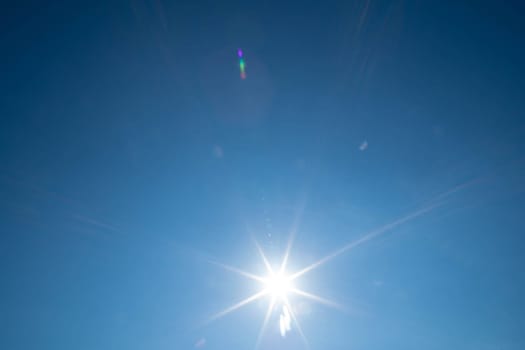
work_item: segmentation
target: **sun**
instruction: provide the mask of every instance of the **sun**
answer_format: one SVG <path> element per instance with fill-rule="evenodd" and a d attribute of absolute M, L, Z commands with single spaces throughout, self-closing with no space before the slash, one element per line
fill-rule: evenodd
<path fill-rule="evenodd" d="M 292 297 L 299 297 L 306 298 L 318 303 L 333 307 L 340 308 L 340 305 L 316 295 L 298 288 L 294 284 L 295 280 L 316 266 L 309 266 L 299 271 L 289 274 L 286 273 L 286 266 L 288 261 L 292 239 L 290 240 L 282 261 L 279 267 L 274 269 L 270 263 L 257 242 L 255 242 L 263 262 L 266 268 L 266 276 L 259 276 L 235 267 L 216 262 L 213 263 L 231 271 L 260 283 L 261 289 L 256 293 L 212 316 L 209 321 L 220 318 L 244 306 L 262 298 L 267 297 L 269 301 L 268 306 L 259 335 L 256 348 L 260 342 L 269 321 L 275 311 L 280 312 L 279 321 L 279 327 L 282 338 L 292 330 L 292 323 L 307 346 L 308 343 L 295 314 L 295 309 L 292 304 Z"/>
<path fill-rule="evenodd" d="M 438 200 L 469 185 L 465 183 L 457 189 L 453 189 L 437 196 L 425 206 L 365 234 L 358 239 L 341 247 L 330 254 L 303 268 L 290 274 L 285 273 L 290 254 L 290 250 L 295 236 L 296 228 L 292 230 L 281 264 L 277 269 L 273 268 L 260 246 L 254 239 L 258 251 L 267 272 L 265 276 L 260 276 L 232 266 L 213 261 L 209 262 L 261 284 L 261 288 L 258 292 L 217 313 L 208 319 L 208 322 L 218 319 L 262 298 L 268 297 L 269 301 L 267 310 L 258 336 L 256 350 L 259 344 L 274 311 L 280 310 L 279 325 L 281 336 L 285 337 L 287 332 L 292 331 L 292 323 L 308 348 L 308 343 L 299 323 L 296 313 L 298 309 L 293 303 L 295 297 L 305 298 L 311 301 L 341 310 L 347 309 L 332 301 L 295 286 L 294 282 L 302 276 L 344 253 L 397 227 L 429 212 L 444 204 Z"/>
<path fill-rule="evenodd" d="M 281 272 L 276 273 L 272 273 L 267 277 L 266 277 L 264 282 L 265 286 L 265 289 L 271 297 L 281 300 L 285 300 L 293 289 L 293 285 L 291 280 L 289 276 Z"/>

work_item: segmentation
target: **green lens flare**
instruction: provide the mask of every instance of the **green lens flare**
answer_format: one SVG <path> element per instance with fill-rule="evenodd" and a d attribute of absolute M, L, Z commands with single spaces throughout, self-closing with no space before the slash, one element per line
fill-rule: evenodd
<path fill-rule="evenodd" d="M 242 52 L 239 48 L 238 52 L 239 60 L 240 75 L 241 79 L 245 79 L 246 78 L 245 65 L 246 67 Z"/>

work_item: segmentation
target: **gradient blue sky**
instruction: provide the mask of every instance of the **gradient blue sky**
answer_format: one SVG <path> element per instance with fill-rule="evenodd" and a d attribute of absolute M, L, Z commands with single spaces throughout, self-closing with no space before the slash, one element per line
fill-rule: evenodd
<path fill-rule="evenodd" d="M 0 24 L 2 73 L 0 115 L 0 349 L 254 349 L 268 300 L 263 299 L 209 324 L 206 319 L 257 290 L 258 285 L 208 262 L 212 259 L 256 273 L 265 271 L 253 241 L 258 240 L 272 262 L 279 261 L 295 221 L 297 230 L 289 268 L 301 268 L 376 229 L 418 210 L 437 204 L 436 208 L 385 232 L 315 269 L 298 281 L 302 287 L 346 305 L 344 313 L 296 297 L 292 301 L 311 349 L 442 349 L 509 350 L 525 348 L 525 269 L 523 211 L 525 207 L 525 67 L 523 7 L 519 1 L 435 1 L 251 2 L 135 0 L 127 1 L 14 1 L 3 6 Z M 259 349 L 304 349 L 295 325 L 284 340 L 278 333 L 278 313 L 273 315 Z M 240 80 L 236 49 L 245 50 L 247 80 Z"/>

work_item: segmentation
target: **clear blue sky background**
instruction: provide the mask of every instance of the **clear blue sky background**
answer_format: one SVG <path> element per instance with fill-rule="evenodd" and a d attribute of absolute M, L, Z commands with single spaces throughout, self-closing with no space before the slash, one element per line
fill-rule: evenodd
<path fill-rule="evenodd" d="M 300 268 L 390 222 L 438 202 L 440 206 L 365 243 L 314 270 L 298 282 L 304 288 L 347 306 L 344 313 L 296 297 L 292 300 L 311 349 L 525 349 L 525 268 L 523 211 L 525 207 L 525 68 L 523 5 L 518 1 L 422 1 L 250 2 L 135 0 L 127 1 L 12 1 L 1 10 L 0 166 L 0 349 L 253 349 L 268 302 L 266 298 L 209 324 L 207 318 L 257 290 L 258 285 L 209 263 L 213 259 L 256 273 L 264 272 L 252 238 L 259 241 L 274 263 L 279 260 L 296 217 L 299 224 L 289 268 Z M 275 313 L 261 344 L 261 349 L 302 349 L 296 326 L 284 339 L 279 336 Z M 240 80 L 236 49 L 241 47 L 245 52 L 247 80 Z"/>

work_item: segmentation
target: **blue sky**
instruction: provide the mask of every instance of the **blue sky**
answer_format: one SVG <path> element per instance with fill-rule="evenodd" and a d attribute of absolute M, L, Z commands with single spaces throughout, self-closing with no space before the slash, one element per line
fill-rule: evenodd
<path fill-rule="evenodd" d="M 289 299 L 311 349 L 521 349 L 525 347 L 525 264 L 522 213 L 525 203 L 525 102 L 523 5 L 518 2 L 454 1 L 237 2 L 170 2 L 163 0 L 133 0 L 129 1 L 17 2 L 6 6 L 1 17 L 2 73 L 0 113 L 0 348 L 11 349 L 255 349 L 269 300 L 265 297 L 210 323 L 211 316 L 261 289 L 259 284 L 209 262 L 216 261 L 257 274 L 266 274 L 255 243 L 259 243 L 271 262 L 278 265 L 296 228 L 288 269 L 296 271 L 364 237 L 371 237 L 306 274 L 296 281 L 301 288 L 338 302 L 345 310 L 334 309 L 296 295 Z M 278 333 L 279 308 L 270 317 L 258 349 L 302 349 L 306 347 L 295 323 L 284 338 Z M 247 79 L 240 79 L 236 49 L 244 49 Z"/>

